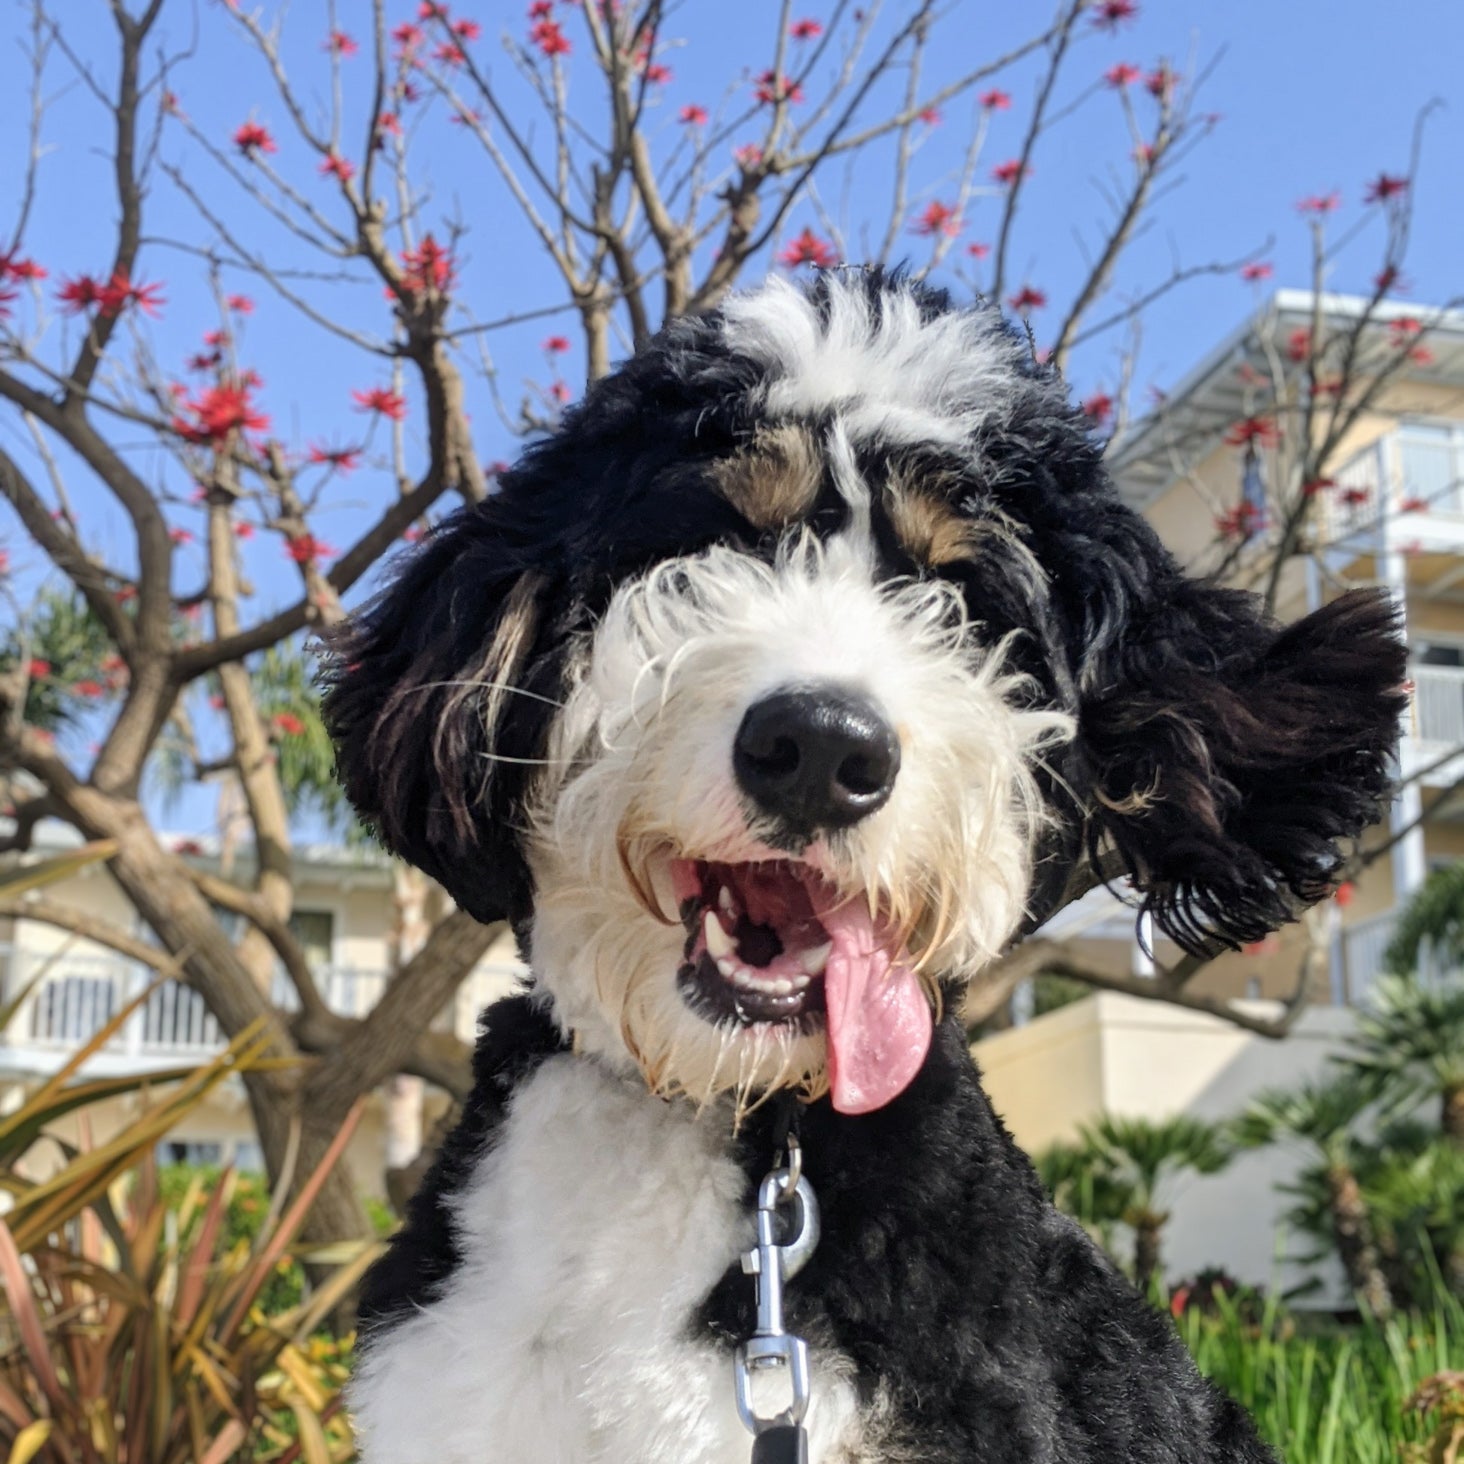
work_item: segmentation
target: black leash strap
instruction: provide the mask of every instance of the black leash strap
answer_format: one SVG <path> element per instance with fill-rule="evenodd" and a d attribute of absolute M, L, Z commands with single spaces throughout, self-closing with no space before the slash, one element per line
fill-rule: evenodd
<path fill-rule="evenodd" d="M 751 1464 L 809 1464 L 809 1448 L 806 1430 L 800 1425 L 775 1425 L 755 1436 L 752 1449 Z"/>

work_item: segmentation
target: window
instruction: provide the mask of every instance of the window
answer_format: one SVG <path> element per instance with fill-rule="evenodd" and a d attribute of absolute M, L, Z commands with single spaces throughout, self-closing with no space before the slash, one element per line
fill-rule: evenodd
<path fill-rule="evenodd" d="M 329 911 L 298 909 L 290 916 L 289 928 L 302 947 L 311 971 L 323 970 L 333 964 L 334 938 L 334 913 Z"/>
<path fill-rule="evenodd" d="M 158 1145 L 157 1160 L 160 1165 L 219 1166 L 223 1161 L 223 1145 L 218 1141 L 209 1141 L 165 1140 Z"/>
<path fill-rule="evenodd" d="M 1456 427 L 1409 422 L 1398 432 L 1398 462 L 1400 478 L 1400 495 L 1403 501 L 1422 500 L 1432 512 L 1457 513 L 1464 511 L 1460 490 L 1460 463 L 1464 456 L 1464 434 Z"/>

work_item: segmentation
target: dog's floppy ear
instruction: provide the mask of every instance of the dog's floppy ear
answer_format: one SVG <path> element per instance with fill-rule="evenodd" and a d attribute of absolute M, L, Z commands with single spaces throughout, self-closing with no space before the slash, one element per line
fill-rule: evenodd
<path fill-rule="evenodd" d="M 544 755 L 547 727 L 555 705 L 557 658 L 546 652 L 545 595 L 550 570 L 506 523 L 493 500 L 446 519 L 409 558 L 393 583 L 329 639 L 324 719 L 336 743 L 339 776 L 354 808 L 392 851 L 437 879 L 461 906 L 483 922 L 525 913 L 530 886 L 518 838 L 521 799 L 532 768 Z"/>
<path fill-rule="evenodd" d="M 1261 938 L 1333 890 L 1348 844 L 1381 815 L 1386 805 L 1400 716 L 1406 704 L 1405 651 L 1396 610 L 1380 591 L 1353 591 L 1284 629 L 1263 618 L 1250 595 L 1176 577 L 1161 605 L 1127 645 L 1116 648 L 1098 688 L 1082 707 L 1080 725 L 1095 804 L 1089 853 L 1110 842 L 1160 928 L 1185 949 L 1196 953 L 1218 943 L 1232 947 Z"/>

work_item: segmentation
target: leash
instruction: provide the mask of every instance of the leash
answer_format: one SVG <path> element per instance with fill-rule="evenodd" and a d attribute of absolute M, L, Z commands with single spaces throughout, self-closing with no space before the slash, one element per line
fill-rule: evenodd
<path fill-rule="evenodd" d="M 820 1229 L 818 1205 L 812 1187 L 802 1173 L 802 1148 L 797 1134 L 799 1106 L 791 1094 L 777 1122 L 774 1166 L 758 1186 L 755 1246 L 741 1256 L 742 1272 L 755 1277 L 757 1324 L 753 1334 L 737 1348 L 734 1358 L 736 1404 L 740 1420 L 753 1436 L 751 1464 L 808 1464 L 808 1435 L 803 1425 L 810 1393 L 807 1341 L 786 1331 L 783 1316 L 783 1285 L 805 1265 L 817 1245 Z M 767 1417 L 757 1414 L 752 1395 L 752 1375 L 776 1371 L 786 1375 L 791 1401 L 786 1409 Z"/>

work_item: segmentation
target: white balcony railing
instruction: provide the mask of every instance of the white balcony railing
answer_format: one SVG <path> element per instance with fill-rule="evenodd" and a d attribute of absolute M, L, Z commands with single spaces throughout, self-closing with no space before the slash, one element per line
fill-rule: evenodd
<path fill-rule="evenodd" d="M 57 1052 L 72 1049 L 91 1038 L 149 983 L 150 973 L 140 964 L 109 956 L 68 953 L 56 959 L 0 943 L 0 1004 L 18 994 L 44 968 L 45 974 L 0 1035 L 0 1048 Z M 158 986 L 101 1051 L 109 1055 L 146 1061 L 193 1059 L 223 1046 L 220 1028 L 198 992 L 176 981 Z M 522 971 L 517 965 L 492 965 L 475 968 L 435 1024 L 472 1043 L 480 1009 L 503 995 Z M 331 966 L 314 972 L 322 996 L 333 1011 L 350 1018 L 364 1017 L 378 1001 L 388 980 L 385 971 Z M 288 980 L 277 974 L 271 996 L 286 1011 L 299 1006 Z"/>
<path fill-rule="evenodd" d="M 1416 665 L 1409 671 L 1415 685 L 1414 702 L 1414 734 L 1421 742 L 1433 745 L 1442 750 L 1448 747 L 1464 747 L 1464 667 Z"/>

